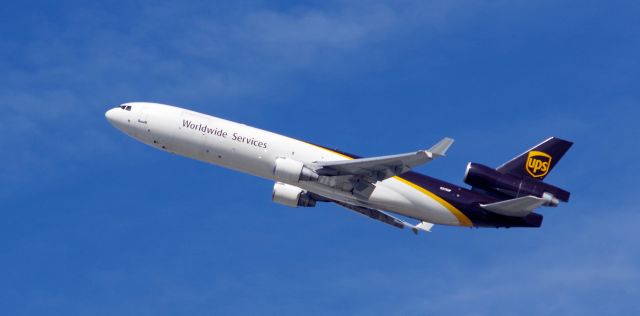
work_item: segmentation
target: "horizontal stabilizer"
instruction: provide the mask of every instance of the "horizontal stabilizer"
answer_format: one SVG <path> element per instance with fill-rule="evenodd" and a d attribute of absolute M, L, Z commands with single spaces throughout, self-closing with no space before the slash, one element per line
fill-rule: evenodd
<path fill-rule="evenodd" d="M 511 199 L 494 203 L 486 204 L 480 204 L 481 207 L 492 212 L 503 215 L 507 216 L 516 217 L 524 217 L 539 207 L 549 203 L 549 199 L 544 198 L 540 198 L 533 196 L 525 196 L 519 198 Z"/>

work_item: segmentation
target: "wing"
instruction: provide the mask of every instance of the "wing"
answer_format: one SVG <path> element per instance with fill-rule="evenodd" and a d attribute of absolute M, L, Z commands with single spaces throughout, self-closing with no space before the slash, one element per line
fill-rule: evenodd
<path fill-rule="evenodd" d="M 380 181 L 406 172 L 415 167 L 426 163 L 436 158 L 443 156 L 454 141 L 452 138 L 444 138 L 439 142 L 428 150 L 422 150 L 415 152 L 403 154 L 359 159 L 336 161 L 323 161 L 314 163 L 317 167 L 316 171 L 319 175 L 332 176 L 354 175 L 362 177 L 370 182 Z"/>
<path fill-rule="evenodd" d="M 362 198 L 367 198 L 371 195 L 375 188 L 375 183 L 406 172 L 415 167 L 424 164 L 444 155 L 454 140 L 450 138 L 445 138 L 429 149 L 405 154 L 337 161 L 324 161 L 314 162 L 311 166 L 319 176 L 318 182 L 327 186 L 341 190 L 350 192 L 355 195 Z"/>
<path fill-rule="evenodd" d="M 431 228 L 435 225 L 427 222 L 422 222 L 416 225 L 411 224 L 395 217 L 382 211 L 374 209 L 358 206 L 356 206 L 336 201 L 333 202 L 340 205 L 346 208 L 371 218 L 401 229 L 408 227 L 417 235 L 418 231 L 431 232 Z"/>

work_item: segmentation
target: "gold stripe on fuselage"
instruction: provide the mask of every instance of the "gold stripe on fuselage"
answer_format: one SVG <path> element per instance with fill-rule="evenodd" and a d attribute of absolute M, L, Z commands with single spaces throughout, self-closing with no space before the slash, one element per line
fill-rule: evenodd
<path fill-rule="evenodd" d="M 394 178 L 410 186 L 426 195 L 430 196 L 430 197 L 438 202 L 453 214 L 458 220 L 461 226 L 466 226 L 470 227 L 474 225 L 469 218 L 458 209 L 452 205 L 448 202 L 437 195 L 416 184 L 398 176 L 394 176 Z"/>

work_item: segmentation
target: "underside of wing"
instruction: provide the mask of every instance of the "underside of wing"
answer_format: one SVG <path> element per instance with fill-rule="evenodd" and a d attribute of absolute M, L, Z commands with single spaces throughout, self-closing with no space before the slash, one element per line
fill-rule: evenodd
<path fill-rule="evenodd" d="M 371 218 L 390 225 L 400 229 L 407 227 L 410 228 L 416 235 L 418 231 L 431 232 L 431 229 L 434 225 L 431 223 L 425 222 L 423 221 L 416 225 L 409 223 L 391 215 L 383 211 L 378 210 L 370 208 L 352 205 L 336 201 L 333 202 L 340 205 L 346 208 Z"/>

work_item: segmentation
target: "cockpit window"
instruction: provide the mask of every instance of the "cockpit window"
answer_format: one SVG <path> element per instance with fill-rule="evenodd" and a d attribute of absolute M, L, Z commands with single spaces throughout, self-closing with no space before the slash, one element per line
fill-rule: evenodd
<path fill-rule="evenodd" d="M 120 107 L 120 108 L 124 110 L 125 108 L 126 107 L 122 105 L 118 107 Z"/>
<path fill-rule="evenodd" d="M 131 111 L 132 106 L 131 108 L 131 106 L 126 106 L 125 110 L 130 111 Z"/>

